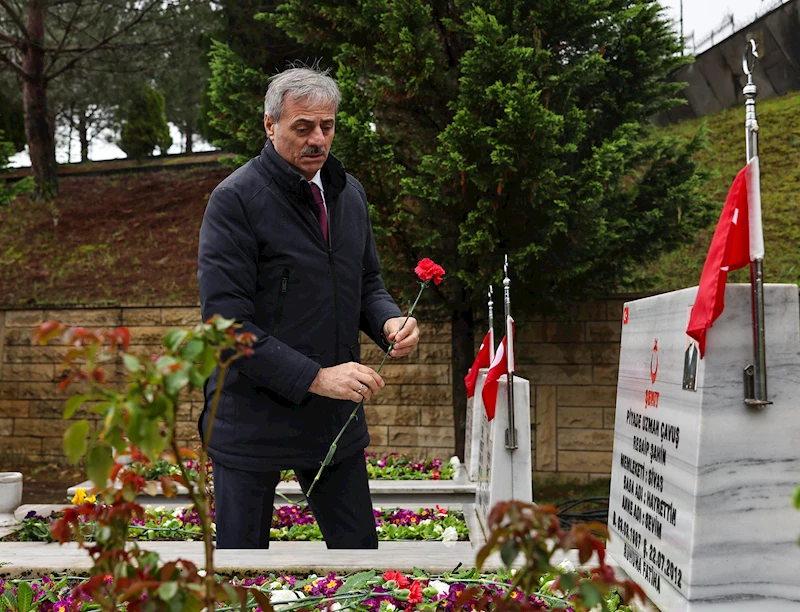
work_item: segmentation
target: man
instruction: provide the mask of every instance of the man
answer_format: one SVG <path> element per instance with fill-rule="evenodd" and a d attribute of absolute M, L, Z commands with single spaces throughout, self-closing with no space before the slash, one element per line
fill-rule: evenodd
<path fill-rule="evenodd" d="M 222 182 L 211 195 L 200 232 L 198 274 L 203 320 L 217 313 L 236 320 L 257 337 L 253 357 L 237 360 L 225 377 L 214 421 L 209 424 L 210 408 L 218 382 L 216 371 L 205 387 L 206 406 L 200 418 L 201 433 L 211 428 L 209 452 L 213 462 L 218 548 L 268 548 L 274 493 L 281 469 L 292 468 L 306 492 L 330 446 L 357 402 L 368 401 L 385 383 L 375 371 L 359 363 L 359 329 L 385 349 L 396 336 L 392 357 L 407 356 L 418 342 L 419 331 L 413 318 L 399 331 L 405 318 L 384 288 L 363 188 L 330 153 L 340 95 L 337 85 L 325 72 L 295 67 L 272 78 L 265 97 L 264 124 L 269 139 L 261 153 Z M 331 465 L 326 468 L 308 500 L 329 548 L 377 548 L 377 542 L 363 451 L 370 441 L 362 407 L 339 441 Z"/>

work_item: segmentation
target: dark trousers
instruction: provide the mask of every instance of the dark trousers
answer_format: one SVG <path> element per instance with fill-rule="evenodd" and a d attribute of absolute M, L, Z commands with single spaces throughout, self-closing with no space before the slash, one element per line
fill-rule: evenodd
<path fill-rule="evenodd" d="M 314 487 L 309 504 L 329 549 L 376 549 L 378 545 L 365 461 L 362 452 L 327 467 Z M 280 472 L 252 472 L 229 468 L 214 461 L 213 467 L 216 520 L 216 541 L 218 549 L 269 549 L 270 528 L 276 487 L 280 479 Z M 294 470 L 303 491 L 307 491 L 317 471 L 313 470 Z"/>

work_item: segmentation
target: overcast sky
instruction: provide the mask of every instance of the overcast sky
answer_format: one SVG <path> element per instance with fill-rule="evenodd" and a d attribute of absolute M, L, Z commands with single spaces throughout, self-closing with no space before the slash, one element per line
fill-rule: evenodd
<path fill-rule="evenodd" d="M 779 3 L 779 0 L 683 0 L 684 35 L 687 39 L 687 44 L 691 49 L 691 41 L 688 41 L 690 34 L 694 31 L 695 38 L 698 42 L 713 30 L 717 29 L 723 22 L 728 14 L 733 14 L 737 28 L 751 22 L 757 13 L 761 14 Z M 680 14 L 680 0 L 660 0 L 678 25 Z M 729 28 L 721 35 L 720 40 L 730 34 Z"/>

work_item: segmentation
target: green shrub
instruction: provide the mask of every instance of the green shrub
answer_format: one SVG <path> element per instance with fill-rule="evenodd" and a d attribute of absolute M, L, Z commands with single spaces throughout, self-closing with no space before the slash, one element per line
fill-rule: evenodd
<path fill-rule="evenodd" d="M 156 145 L 160 150 L 163 155 L 172 143 L 165 114 L 164 96 L 144 82 L 131 89 L 128 101 L 119 111 L 120 131 L 120 137 L 117 144 L 130 158 L 137 159 L 152 156 Z"/>

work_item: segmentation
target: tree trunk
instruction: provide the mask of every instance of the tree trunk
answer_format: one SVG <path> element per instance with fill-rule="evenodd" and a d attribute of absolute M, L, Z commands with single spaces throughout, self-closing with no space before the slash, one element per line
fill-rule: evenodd
<path fill-rule="evenodd" d="M 80 161 L 84 162 L 88 161 L 88 148 L 89 144 L 88 137 L 88 131 L 86 113 L 86 109 L 81 109 L 79 114 L 78 127 L 78 132 L 80 143 Z"/>
<path fill-rule="evenodd" d="M 455 436 L 455 454 L 463 461 L 465 457 L 465 442 L 467 398 L 465 385 L 463 379 L 475 359 L 474 334 L 475 323 L 471 305 L 470 293 L 466 287 L 460 286 L 455 289 L 453 302 L 454 306 L 451 315 L 451 338 L 452 356 L 451 360 L 453 412 Z"/>
<path fill-rule="evenodd" d="M 193 135 L 193 129 L 191 124 L 187 123 L 185 126 L 184 132 L 186 141 L 184 151 L 189 154 L 193 153 L 192 139 Z"/>
<path fill-rule="evenodd" d="M 54 121 L 49 117 L 47 109 L 46 80 L 44 73 L 44 52 L 43 48 L 44 34 L 45 0 L 31 0 L 27 3 L 26 12 L 27 28 L 30 41 L 24 48 L 22 67 L 25 73 L 23 80 L 23 95 L 25 130 L 35 184 L 34 199 L 47 200 L 55 198 L 58 194 L 57 167 L 55 157 Z"/>

